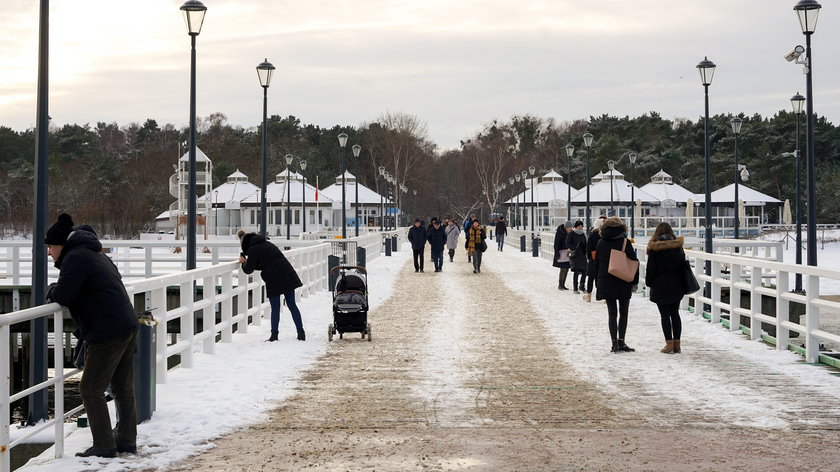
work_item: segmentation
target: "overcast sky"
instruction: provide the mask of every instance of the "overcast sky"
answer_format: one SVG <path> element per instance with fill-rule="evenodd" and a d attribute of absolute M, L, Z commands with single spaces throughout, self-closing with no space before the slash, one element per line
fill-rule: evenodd
<path fill-rule="evenodd" d="M 443 149 L 452 148 L 493 119 L 505 120 L 515 114 L 531 114 L 563 121 L 600 115 L 635 116 L 654 110 L 666 118 L 697 118 L 703 114 L 703 92 L 695 66 L 705 55 L 718 66 L 710 91 L 711 113 L 760 113 L 767 116 L 789 107 L 789 97 L 806 89 L 802 66 L 787 63 L 782 56 L 804 40 L 791 0 L 295 0 L 206 0 L 207 14 L 198 42 L 197 115 L 221 112 L 234 124 L 251 127 L 261 122 L 262 94 L 254 67 L 266 58 L 277 67 L 269 92 L 269 114 L 294 115 L 306 123 L 328 126 L 369 122 L 387 110 L 412 113 L 428 124 L 431 139 Z M 122 125 L 151 119 L 186 127 L 189 110 L 189 41 L 179 8 L 181 1 L 55 0 L 51 1 L 50 112 L 54 124 L 112 122 Z M 38 2 L 34 0 L 0 0 L 0 124 L 18 130 L 34 127 L 36 109 Z M 835 0 L 824 0 L 813 42 L 815 111 L 836 124 L 840 118 L 840 7 Z"/>

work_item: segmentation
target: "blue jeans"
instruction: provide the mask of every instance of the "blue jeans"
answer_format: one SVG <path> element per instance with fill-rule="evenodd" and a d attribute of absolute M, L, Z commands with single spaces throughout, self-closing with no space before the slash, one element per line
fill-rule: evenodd
<path fill-rule="evenodd" d="M 497 245 L 499 250 L 502 250 L 504 245 L 505 234 L 503 233 L 501 234 L 496 234 Z"/>
<path fill-rule="evenodd" d="M 292 316 L 295 325 L 298 332 L 302 332 L 303 328 L 301 314 L 295 302 L 295 290 L 291 290 L 284 293 L 286 304 Z M 267 297 L 271 306 L 271 332 L 276 334 L 279 330 L 280 306 L 280 295 Z"/>
<path fill-rule="evenodd" d="M 442 270 L 443 260 L 443 249 L 438 250 L 432 250 L 431 255 L 434 265 L 436 271 Z"/>

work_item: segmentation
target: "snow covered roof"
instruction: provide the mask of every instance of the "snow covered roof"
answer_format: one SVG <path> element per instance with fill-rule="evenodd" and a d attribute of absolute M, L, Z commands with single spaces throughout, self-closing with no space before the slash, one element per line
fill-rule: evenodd
<path fill-rule="evenodd" d="M 651 181 L 640 189 L 657 198 L 661 201 L 670 200 L 676 203 L 686 203 L 688 199 L 692 199 L 697 202 L 698 196 L 694 193 L 677 184 L 673 183 L 672 177 L 663 171 L 661 171 L 651 177 Z"/>
<path fill-rule="evenodd" d="M 227 178 L 228 183 L 229 182 L 244 181 L 248 181 L 248 177 L 237 169 L 234 173 L 230 174 Z"/>
<path fill-rule="evenodd" d="M 374 204 L 379 205 L 381 200 L 387 203 L 391 203 L 387 197 L 383 197 L 380 201 L 380 194 L 360 183 L 358 187 L 359 193 L 359 204 Z M 344 176 L 346 180 L 345 189 L 347 202 L 355 203 L 356 181 L 356 177 L 348 172 L 344 172 Z M 323 194 L 335 201 L 340 202 L 342 194 L 342 177 L 339 176 L 336 183 L 327 187 L 322 190 Z"/>
<path fill-rule="evenodd" d="M 196 162 L 210 162 L 210 160 L 206 154 L 202 150 L 196 146 Z M 189 161 L 189 150 L 178 160 L 182 162 Z"/>
<path fill-rule="evenodd" d="M 589 199 L 590 203 L 611 203 L 611 186 L 612 188 L 612 201 L 616 203 L 621 202 L 630 202 L 636 199 L 648 204 L 656 204 L 660 203 L 660 199 L 636 187 L 624 180 L 623 175 L 615 171 L 612 181 L 609 177 L 609 174 L 599 174 L 602 178 L 596 181 L 593 177 L 593 183 L 589 186 L 590 192 Z M 586 188 L 582 188 L 578 193 L 572 195 L 572 203 L 586 203 Z"/>
<path fill-rule="evenodd" d="M 199 202 L 204 202 L 208 200 L 215 206 L 223 206 L 229 202 L 242 202 L 252 196 L 258 199 L 260 188 L 249 182 L 246 175 L 238 171 L 229 176 L 227 182 L 220 185 L 198 199 Z"/>
<path fill-rule="evenodd" d="M 574 187 L 571 187 L 564 182 L 562 176 L 552 171 L 543 176 L 544 180 L 538 181 L 534 187 L 533 200 L 539 204 L 546 204 L 553 201 L 558 200 L 566 201 L 570 190 L 573 196 L 577 191 Z M 504 204 L 511 204 L 517 201 L 518 196 L 520 204 L 524 201 L 531 202 L 532 198 L 530 187 L 531 187 L 530 181 L 535 179 L 527 179 L 526 184 L 526 189 L 522 192 L 505 201 Z"/>
<path fill-rule="evenodd" d="M 744 201 L 744 205 L 749 206 L 762 206 L 768 203 L 781 204 L 782 201 L 748 187 L 739 182 L 739 199 Z M 732 203 L 734 206 L 734 183 L 712 192 L 711 197 L 712 203 Z"/>
<path fill-rule="evenodd" d="M 288 167 L 280 172 L 275 176 L 275 183 L 285 183 L 287 176 Z M 290 181 L 303 181 L 303 177 L 301 174 L 291 171 L 288 177 Z"/>

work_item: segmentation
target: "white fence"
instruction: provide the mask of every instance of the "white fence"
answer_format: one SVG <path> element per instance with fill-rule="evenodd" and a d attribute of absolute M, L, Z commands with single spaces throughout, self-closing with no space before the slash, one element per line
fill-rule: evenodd
<path fill-rule="evenodd" d="M 234 325 L 239 333 L 246 333 L 250 324 L 260 325 L 262 316 L 270 312 L 269 302 L 263 296 L 263 284 L 260 277 L 243 273 L 237 261 L 207 265 L 219 256 L 206 256 L 204 260 L 206 267 L 136 280 L 126 284 L 126 288 L 133 301 L 139 293 L 158 322 L 156 328 L 156 382 L 166 384 L 168 362 L 171 357 L 180 356 L 181 367 L 193 367 L 195 352 L 214 354 L 216 337 L 223 342 L 232 342 Z M 11 449 L 39 432 L 54 428 L 56 457 L 62 457 L 64 446 L 64 421 L 82 410 L 82 406 L 64 412 L 64 383 L 66 379 L 79 373 L 80 369 L 64 369 L 64 350 L 63 322 L 68 313 L 58 304 L 52 303 L 0 316 L 0 447 L 0 472 L 9 472 Z M 11 325 L 50 316 L 55 321 L 50 338 L 54 339 L 55 373 L 53 378 L 14 394 L 10 394 Z M 296 292 L 297 297 L 305 298 L 317 291 L 326 289 L 328 280 L 327 258 L 331 251 L 330 244 L 322 243 L 283 252 L 300 276 L 303 287 Z M 54 418 L 32 428 L 14 441 L 10 440 L 11 403 L 55 385 Z M 383 235 L 378 233 L 353 238 L 359 246 L 367 248 L 368 260 L 378 257 L 382 248 Z M 115 261 L 121 269 L 132 270 L 138 263 L 146 270 L 156 262 L 169 263 L 170 257 L 151 261 L 140 260 L 130 251 L 126 251 L 127 257 Z M 178 307 L 167 309 L 167 287 L 180 286 L 180 302 Z M 167 345 L 167 321 L 178 320 L 180 324 L 180 338 Z M 237 248 L 230 259 L 238 257 L 238 241 L 221 243 L 220 248 Z M 19 253 L 24 252 L 21 247 L 32 247 L 29 243 L 6 245 Z M 203 330 L 195 334 L 195 319 L 200 312 Z M 106 246 L 129 248 L 123 241 L 116 244 L 106 240 Z M 202 287 L 202 295 L 198 296 L 193 287 Z M 284 242 L 271 240 L 282 247 Z M 141 254 L 150 255 L 146 247 Z M 130 241 L 133 247 L 139 242 Z"/>

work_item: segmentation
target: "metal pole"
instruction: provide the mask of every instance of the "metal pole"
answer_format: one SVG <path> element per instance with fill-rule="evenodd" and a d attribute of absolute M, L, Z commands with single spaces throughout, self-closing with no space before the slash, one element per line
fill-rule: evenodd
<path fill-rule="evenodd" d="M 360 217 L 359 200 L 359 178 L 360 170 L 359 157 L 356 157 L 356 166 L 355 189 L 355 236 L 358 237 L 359 235 L 359 221 Z"/>
<path fill-rule="evenodd" d="M 739 240 L 739 219 L 740 213 L 739 190 L 739 158 L 738 149 L 739 133 L 735 133 L 735 177 L 734 184 L 735 182 L 734 191 L 735 217 L 734 224 L 734 238 Z M 738 246 L 735 247 L 735 253 L 739 252 Z"/>
<path fill-rule="evenodd" d="M 615 216 L 613 188 L 614 186 L 613 169 L 610 169 L 610 216 Z"/>
<path fill-rule="evenodd" d="M 305 198 L 306 186 L 306 179 L 303 173 L 303 169 L 301 169 L 301 175 L 303 179 L 302 196 L 302 232 L 305 233 L 306 231 L 306 221 L 307 217 L 305 204 L 306 202 Z"/>
<path fill-rule="evenodd" d="M 342 145 L 340 152 L 341 156 L 341 168 L 342 190 L 342 239 L 346 239 L 347 236 L 346 231 L 346 188 L 345 175 L 346 171 L 345 158 L 345 150 Z"/>
<path fill-rule="evenodd" d="M 535 206 L 534 195 L 534 180 L 532 176 L 531 183 L 531 196 L 532 200 L 531 217 L 531 224 L 532 238 L 533 240 L 533 235 L 535 231 L 535 210 L 536 210 Z"/>
<path fill-rule="evenodd" d="M 264 86 L 263 116 L 262 151 L 262 182 L 260 202 L 260 233 L 263 237 L 267 235 L 267 195 L 268 173 L 268 154 L 267 131 L 267 93 L 268 87 Z"/>
<path fill-rule="evenodd" d="M 35 147 L 35 200 L 32 271 L 32 306 L 38 306 L 45 303 L 47 280 L 47 255 L 44 241 L 47 225 L 48 203 L 48 156 L 49 106 L 49 0 L 41 0 L 40 7 L 38 76 L 37 95 L 37 123 Z M 41 316 L 30 323 L 31 346 L 29 372 L 30 386 L 46 381 L 48 372 L 47 319 Z M 48 419 L 47 390 L 43 389 L 29 396 L 28 405 L 28 424 L 33 425 L 39 421 Z"/>
<path fill-rule="evenodd" d="M 710 153 L 709 130 L 709 104 L 708 85 L 704 85 L 705 105 L 704 136 L 705 170 L 705 252 L 710 254 L 713 253 L 713 245 L 711 195 L 711 164 Z M 711 261 L 707 260 L 705 264 L 705 270 L 707 275 L 711 276 Z M 711 284 L 706 282 L 706 296 L 710 295 Z"/>
<path fill-rule="evenodd" d="M 567 187 L 567 220 L 570 221 L 572 220 L 571 213 L 571 190 L 570 183 L 571 175 L 570 177 L 571 171 L 571 156 L 567 156 L 568 157 L 567 172 L 567 177 L 566 181 Z"/>
<path fill-rule="evenodd" d="M 808 243 L 807 250 L 807 264 L 811 266 L 817 266 L 817 238 L 816 227 L 817 223 L 816 216 L 815 151 L 814 141 L 815 137 L 814 130 L 813 98 L 812 79 L 813 64 L 811 46 L 811 33 L 806 33 L 806 52 L 808 60 L 808 65 L 806 77 L 806 131 L 807 135 L 806 142 L 807 153 L 806 158 L 807 171 L 808 215 L 807 238 Z"/>
<path fill-rule="evenodd" d="M 379 185 L 380 181 L 380 177 L 377 177 L 377 190 L 380 195 L 380 232 L 384 232 L 384 220 L 385 216 L 384 211 L 384 202 L 383 191 Z"/>
<path fill-rule="evenodd" d="M 290 180 L 290 169 L 291 165 L 287 163 L 287 173 L 286 186 L 287 192 L 286 205 L 287 209 L 286 214 L 286 232 L 287 240 L 291 239 L 290 238 L 291 212 L 290 201 L 291 197 Z"/>
<path fill-rule="evenodd" d="M 190 34 L 191 40 L 191 68 L 190 91 L 190 126 L 189 139 L 190 143 L 189 160 L 188 201 L 187 249 L 186 261 L 187 271 L 196 268 L 196 181 L 196 70 L 196 40 L 197 34 Z"/>
<path fill-rule="evenodd" d="M 797 113 L 796 128 L 796 148 L 795 161 L 796 169 L 795 173 L 796 179 L 796 200 L 795 204 L 796 218 L 796 257 L 795 261 L 797 265 L 802 265 L 802 237 L 801 218 L 802 214 L 801 201 L 801 162 L 800 139 L 800 119 L 801 113 Z M 795 290 L 798 294 L 802 292 L 802 273 L 797 273 L 795 277 Z"/>
<path fill-rule="evenodd" d="M 590 188 L 591 184 L 590 171 L 590 156 L 591 146 L 587 146 L 586 174 L 586 179 L 585 183 L 586 187 L 586 201 L 585 210 L 586 230 L 588 234 L 591 228 L 590 207 Z"/>
<path fill-rule="evenodd" d="M 631 239 L 635 239 L 635 207 L 636 205 L 634 193 L 635 189 L 634 174 L 634 162 L 631 162 L 631 169 L 630 173 L 631 187 L 630 223 L 630 235 Z"/>

